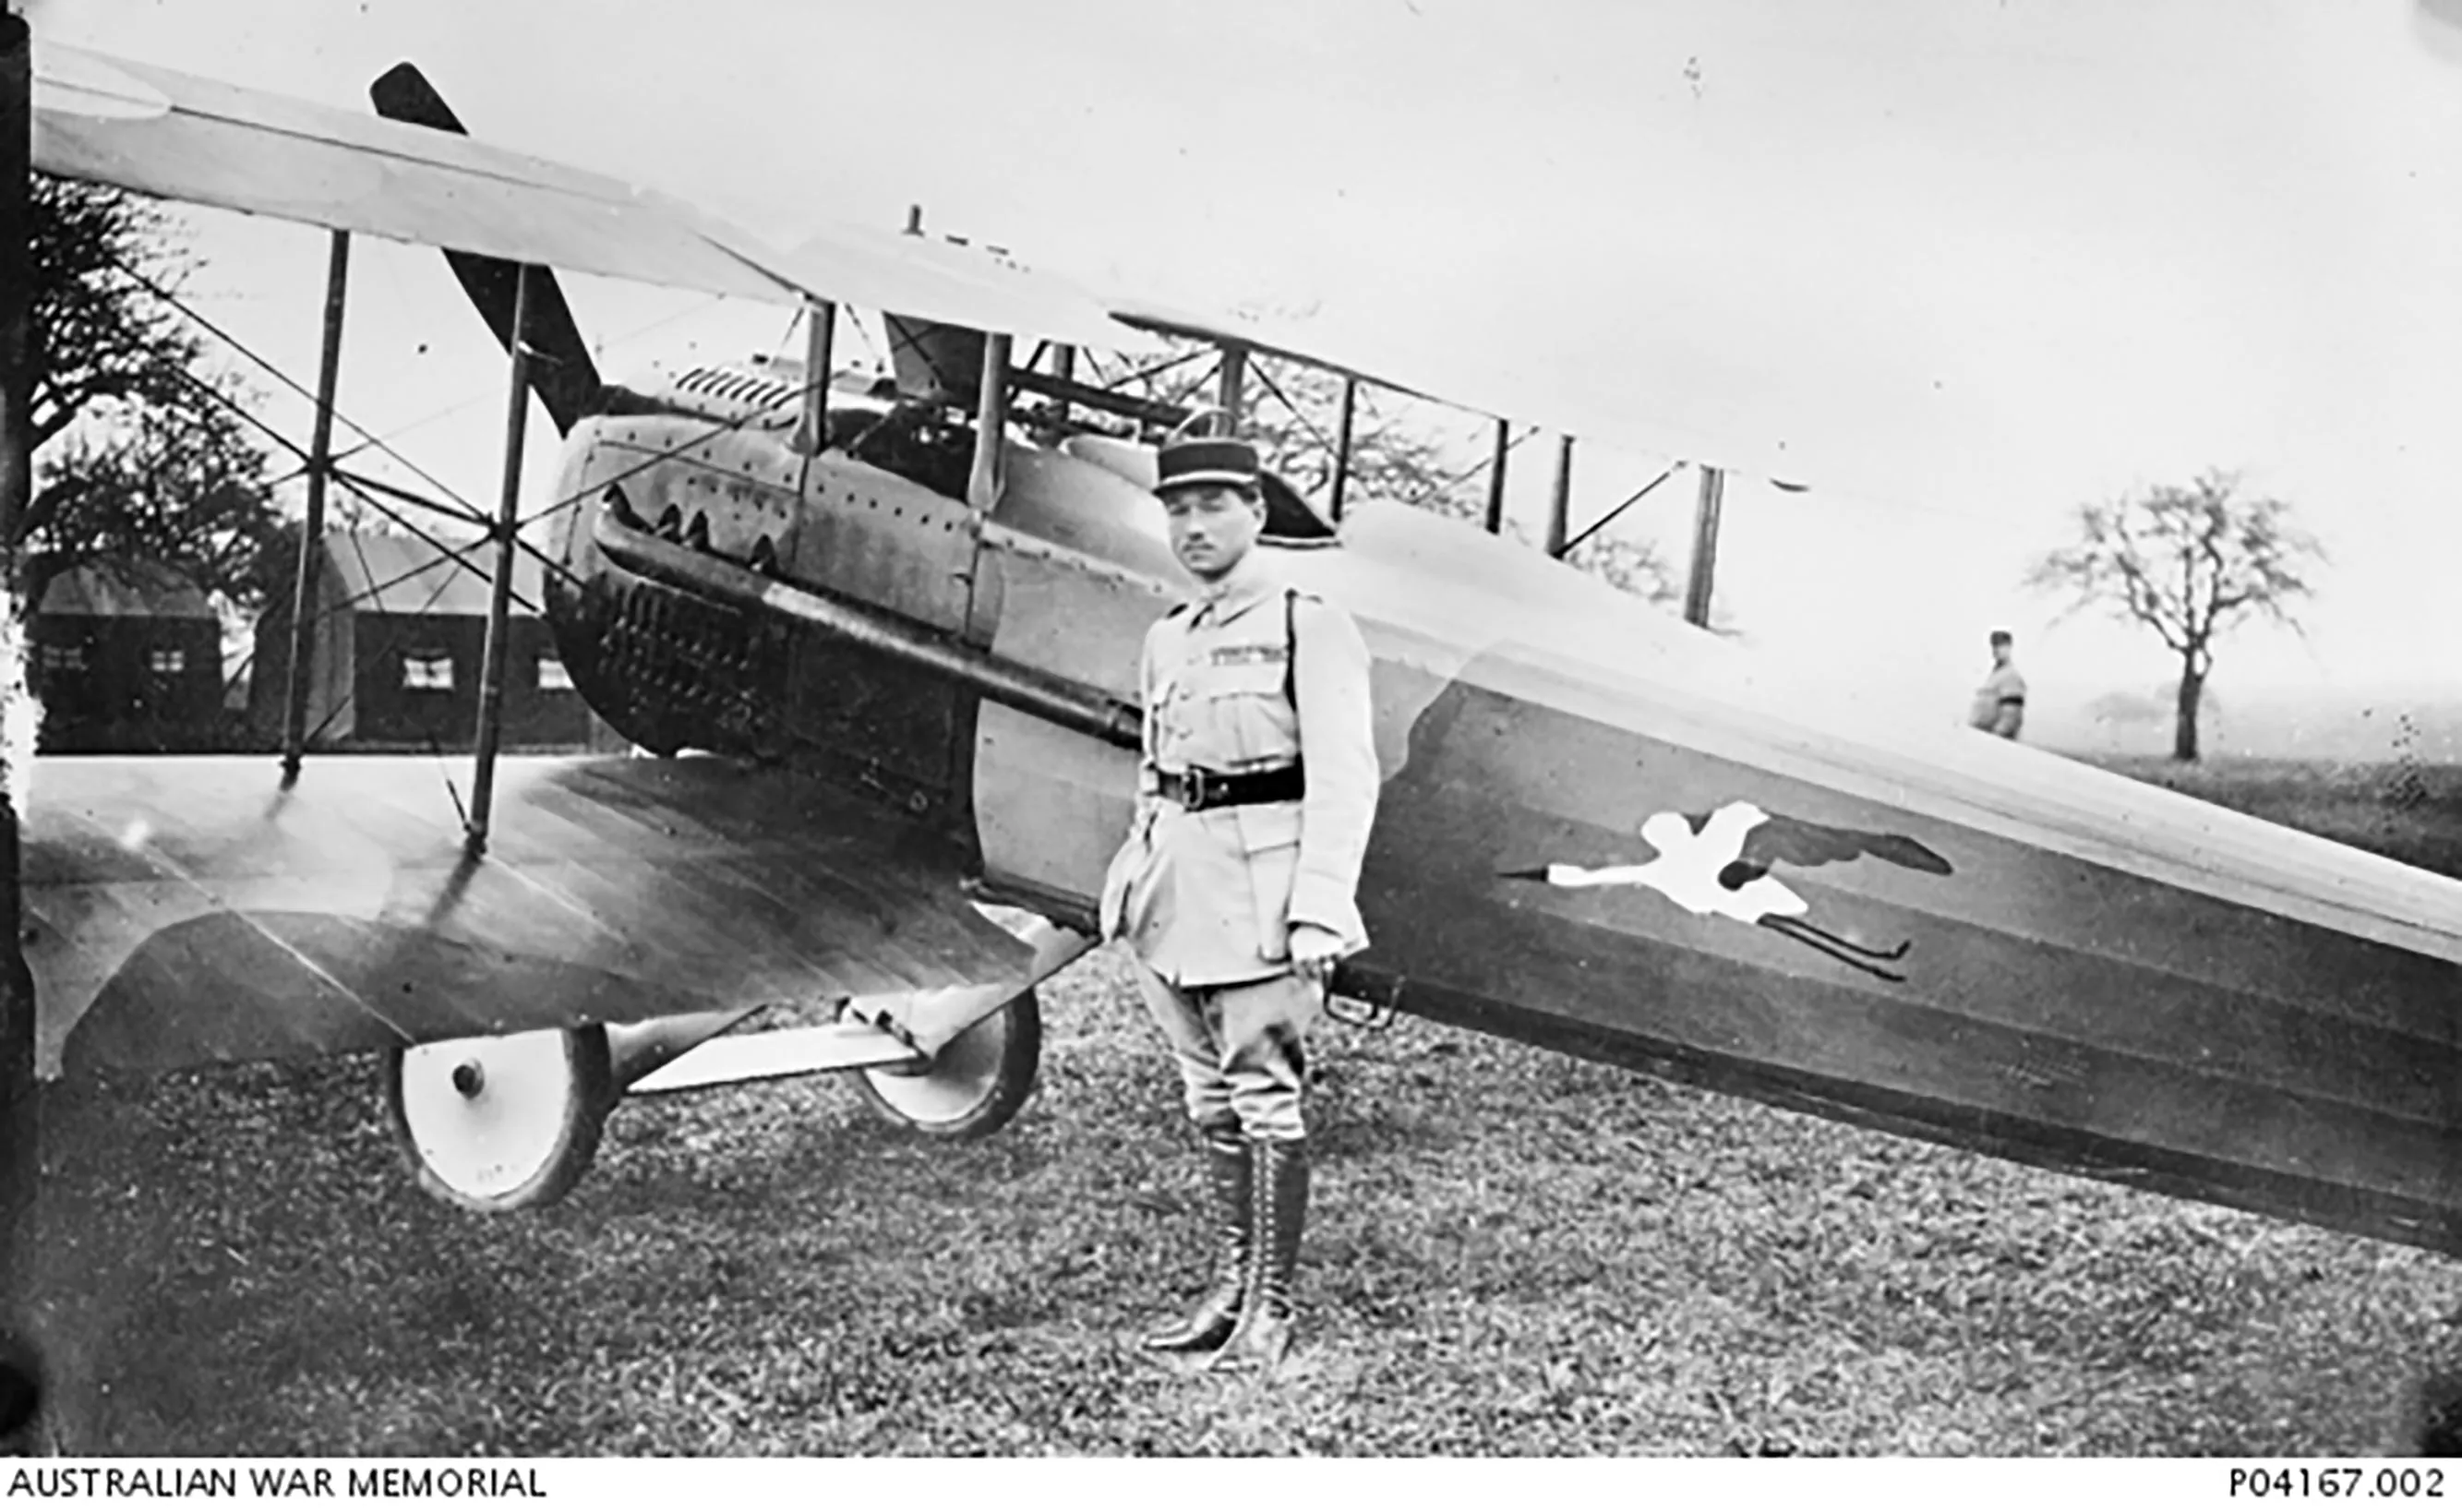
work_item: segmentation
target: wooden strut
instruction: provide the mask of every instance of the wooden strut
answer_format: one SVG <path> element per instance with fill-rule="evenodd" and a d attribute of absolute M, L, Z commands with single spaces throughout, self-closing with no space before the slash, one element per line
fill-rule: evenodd
<path fill-rule="evenodd" d="M 1058 344 L 1053 351 L 1051 376 L 1063 385 L 1074 383 L 1076 348 L 1069 344 Z M 1059 433 L 1066 434 L 1070 420 L 1069 400 L 1065 389 L 1056 399 L 1051 419 L 1052 427 Z"/>
<path fill-rule="evenodd" d="M 1484 528 L 1491 535 L 1501 533 L 1504 510 L 1507 453 L 1510 448 L 1510 421 L 1500 417 L 1496 422 L 1493 461 L 1490 469 L 1489 490 L 1483 522 Z"/>
<path fill-rule="evenodd" d="M 1330 498 L 1330 514 L 1334 523 L 1339 524 L 1343 516 L 1353 438 L 1358 382 L 1355 377 L 1346 375 L 1342 392 Z"/>
<path fill-rule="evenodd" d="M 1224 435 L 1237 436 L 1244 420 L 1246 348 L 1235 345 L 1225 345 L 1222 350 L 1219 380 L 1219 405 L 1223 413 Z"/>
<path fill-rule="evenodd" d="M 1685 597 L 1683 618 L 1697 627 L 1709 627 L 1723 490 L 1723 469 L 1706 464 L 1702 468 L 1691 561 Z"/>
<path fill-rule="evenodd" d="M 804 385 L 795 448 L 806 457 L 815 457 L 828 448 L 827 406 L 833 356 L 833 341 L 836 307 L 832 301 L 814 301 L 806 303 L 807 333 Z"/>
<path fill-rule="evenodd" d="M 1561 559 L 1568 551 L 1568 518 L 1575 437 L 1568 433 L 1561 437 L 1544 548 L 1548 556 Z"/>
<path fill-rule="evenodd" d="M 496 552 L 481 674 L 472 796 L 466 827 L 466 849 L 473 857 L 485 853 L 491 813 L 494 769 L 501 741 L 505 665 L 508 650 L 510 594 L 517 542 L 520 484 L 529 400 L 527 335 L 533 273 L 530 264 L 517 269 L 514 311 L 510 337 L 510 377 L 503 482 L 494 537 Z"/>
<path fill-rule="evenodd" d="M 967 496 L 969 508 L 979 515 L 988 514 L 997 504 L 1003 487 L 1002 453 L 1008 414 L 1008 383 L 1012 340 L 1008 335 L 991 334 L 985 339 L 977 407 L 975 447 Z"/>
<path fill-rule="evenodd" d="M 316 405 L 306 472 L 306 509 L 295 570 L 286 683 L 282 768 L 286 785 L 295 781 L 301 770 L 307 735 L 307 709 L 316 637 L 315 577 L 322 551 L 327 489 L 333 468 L 332 436 L 346 303 L 350 236 L 346 231 L 332 231 Z"/>

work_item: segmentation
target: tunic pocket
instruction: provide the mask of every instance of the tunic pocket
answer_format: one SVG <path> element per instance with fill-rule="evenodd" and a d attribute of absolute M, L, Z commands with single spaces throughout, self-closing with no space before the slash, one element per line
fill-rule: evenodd
<path fill-rule="evenodd" d="M 1206 668 L 1204 695 L 1211 742 L 1226 762 L 1246 765 L 1287 759 L 1298 753 L 1297 720 L 1285 695 L 1285 664 L 1279 659 Z"/>
<path fill-rule="evenodd" d="M 1302 809 L 1297 801 L 1244 806 L 1237 810 L 1239 832 L 1243 850 L 1251 854 L 1285 846 L 1297 846 L 1301 833 Z"/>
<path fill-rule="evenodd" d="M 1298 851 L 1295 811 L 1291 839 L 1250 851 L 1245 858 L 1257 926 L 1260 958 L 1272 962 L 1288 959 L 1288 911 L 1297 870 Z"/>

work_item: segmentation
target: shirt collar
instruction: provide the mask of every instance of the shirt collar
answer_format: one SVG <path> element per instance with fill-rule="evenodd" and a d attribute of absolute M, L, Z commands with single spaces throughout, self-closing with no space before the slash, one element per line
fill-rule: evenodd
<path fill-rule="evenodd" d="M 1218 623 L 1226 622 L 1276 593 L 1281 584 L 1254 549 L 1230 572 L 1217 582 L 1201 585 L 1196 598 L 1199 618 Z"/>

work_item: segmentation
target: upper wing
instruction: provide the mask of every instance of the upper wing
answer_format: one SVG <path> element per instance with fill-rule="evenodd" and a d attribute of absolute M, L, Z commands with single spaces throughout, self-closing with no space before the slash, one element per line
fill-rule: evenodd
<path fill-rule="evenodd" d="M 1144 335 L 1111 320 L 1095 303 L 1058 284 L 993 289 L 855 233 L 830 233 L 788 254 L 679 200 L 579 169 L 456 136 L 37 40 L 33 165 L 46 172 L 174 199 L 454 250 L 715 293 L 790 303 L 809 298 L 838 300 L 1025 335 L 1110 346 L 1146 344 Z"/>
<path fill-rule="evenodd" d="M 960 889 L 967 859 L 926 829 L 813 780 L 712 758 L 511 758 L 501 762 L 488 853 L 464 857 L 452 782 L 466 782 L 466 761 L 356 756 L 313 764 L 287 793 L 261 758 L 43 758 L 24 823 L 23 885 L 43 1074 L 107 1067 L 158 1071 L 201 1063 L 317 1055 L 482 1034 L 1032 979 L 1033 950 L 980 915 Z"/>
<path fill-rule="evenodd" d="M 973 330 L 1020 332 L 1059 342 L 1118 352 L 1138 353 L 1160 347 L 1144 330 L 1112 316 L 1094 294 L 1058 272 L 1026 266 L 1003 252 L 933 238 L 851 226 L 833 226 L 796 245 L 779 265 L 791 273 L 810 262 L 815 274 L 824 270 L 846 302 L 906 315 L 918 315 Z M 931 279 L 936 302 L 928 309 L 908 296 L 912 284 Z"/>
<path fill-rule="evenodd" d="M 1142 295 L 1117 294 L 1105 300 L 1112 313 L 1122 323 L 1159 335 L 1188 338 L 1213 344 L 1235 345 L 1264 355 L 1288 358 L 1338 371 L 1384 388 L 1479 411 L 1481 405 L 1457 397 L 1438 394 L 1388 371 L 1378 372 L 1331 356 L 1265 321 L 1246 317 L 1227 318 L 1156 301 Z"/>
<path fill-rule="evenodd" d="M 1499 419 L 1544 423 L 1555 429 L 1609 445 L 1739 470 L 1769 479 L 1782 487 L 1801 488 L 1794 464 L 1772 449 L 1752 444 L 1733 436 L 1711 436 L 1666 423 L 1606 414 L 1565 393 L 1484 372 L 1438 373 L 1426 360 L 1346 357 L 1332 355 L 1321 339 L 1307 339 L 1269 321 L 1207 314 L 1125 293 L 1103 301 L 1118 322 L 1155 334 L 1232 345 L 1336 371 L 1381 387 Z"/>

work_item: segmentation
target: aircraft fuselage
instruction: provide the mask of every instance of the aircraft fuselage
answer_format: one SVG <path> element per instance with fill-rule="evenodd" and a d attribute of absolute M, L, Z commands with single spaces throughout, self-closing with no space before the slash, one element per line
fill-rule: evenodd
<path fill-rule="evenodd" d="M 1263 547 L 1291 581 L 1350 610 L 1371 641 L 1386 790 L 1361 892 L 1374 945 L 1344 970 L 1346 993 L 1417 1013 L 1931 1138 L 2448 1250 L 2462 1250 L 2461 885 L 2007 743 L 1824 698 L 1769 665 L 1533 551 L 1391 504 L 1356 512 L 1337 539 Z M 1118 474 L 1058 450 L 1011 446 L 999 505 L 979 518 L 944 473 L 939 487 L 838 452 L 805 458 L 778 433 L 724 433 L 680 415 L 593 420 L 572 435 L 564 560 L 574 575 L 550 600 L 575 683 L 619 729 L 656 749 L 695 746 L 811 769 L 937 822 L 967 852 L 984 891 L 1083 924 L 1131 806 L 1134 756 L 1124 739 L 1066 727 L 904 658 L 631 572 L 601 540 L 639 529 L 1106 699 L 1131 704 L 1141 632 L 1181 591 L 1150 494 Z M 1659 833 L 1743 848 L 1732 856 L 1667 856 L 1639 833 Z M 1747 896 L 1793 901 L 1757 916 Z"/>

